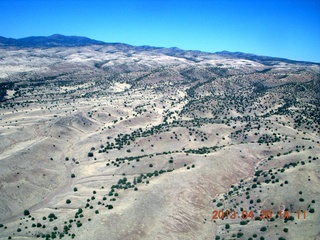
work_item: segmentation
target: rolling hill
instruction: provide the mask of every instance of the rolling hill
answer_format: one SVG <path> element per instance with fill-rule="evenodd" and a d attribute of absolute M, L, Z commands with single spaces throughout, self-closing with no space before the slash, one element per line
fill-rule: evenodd
<path fill-rule="evenodd" d="M 311 239 L 320 239 L 319 225 L 320 209 L 320 165 L 319 161 L 320 139 L 320 64 L 235 52 L 208 53 L 199 51 L 143 46 L 133 46 L 121 43 L 106 43 L 83 37 L 56 35 L 46 37 L 31 37 L 19 39 L 0 38 L 0 239 L 62 238 L 67 239 Z"/>

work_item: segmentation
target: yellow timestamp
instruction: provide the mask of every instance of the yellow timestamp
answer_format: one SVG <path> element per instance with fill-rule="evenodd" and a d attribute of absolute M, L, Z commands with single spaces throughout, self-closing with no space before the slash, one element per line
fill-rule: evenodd
<path fill-rule="evenodd" d="M 253 219 L 257 218 L 261 219 L 265 219 L 269 220 L 270 219 L 276 215 L 281 219 L 293 219 L 291 218 L 295 216 L 294 215 L 299 219 L 306 219 L 307 215 L 307 211 L 306 210 L 302 210 L 290 213 L 288 210 L 282 210 L 278 211 L 275 215 L 271 210 L 260 210 L 259 213 L 252 211 L 242 210 L 239 215 L 235 210 L 213 210 L 212 220 L 213 219 Z"/>

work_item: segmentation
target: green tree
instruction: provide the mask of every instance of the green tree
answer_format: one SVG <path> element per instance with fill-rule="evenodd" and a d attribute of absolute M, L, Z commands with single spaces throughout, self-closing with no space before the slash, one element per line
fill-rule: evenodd
<path fill-rule="evenodd" d="M 24 215 L 26 216 L 30 215 L 30 214 L 29 210 L 24 210 Z"/>
<path fill-rule="evenodd" d="M 264 232 L 268 229 L 264 226 L 260 228 L 261 229 L 259 230 Z"/>

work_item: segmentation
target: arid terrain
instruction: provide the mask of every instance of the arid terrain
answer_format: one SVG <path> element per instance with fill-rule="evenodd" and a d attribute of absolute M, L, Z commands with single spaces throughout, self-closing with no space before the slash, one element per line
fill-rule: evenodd
<path fill-rule="evenodd" d="M 19 40 L 0 38 L 0 239 L 106 239 L 110 240 L 167 239 L 258 239 L 262 240 L 287 239 L 320 239 L 320 64 L 231 52 L 209 53 L 172 48 L 138 47 L 117 43 L 104 43 L 84 38 L 55 35 L 45 38 L 30 38 Z"/>

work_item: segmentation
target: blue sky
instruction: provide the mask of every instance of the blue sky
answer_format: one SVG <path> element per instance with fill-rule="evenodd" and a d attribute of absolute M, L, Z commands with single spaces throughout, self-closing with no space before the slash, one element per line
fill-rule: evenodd
<path fill-rule="evenodd" d="M 89 1 L 75 0 L 0 0 L 0 36 L 19 38 L 30 36 L 46 36 L 58 33 L 66 35 L 86 36 L 98 40 L 109 42 L 121 42 L 133 45 L 146 45 L 162 47 L 178 47 L 184 49 L 199 50 L 213 52 L 225 50 L 242 52 L 300 60 L 320 62 L 320 0 L 192 0 L 93 0 Z"/>

